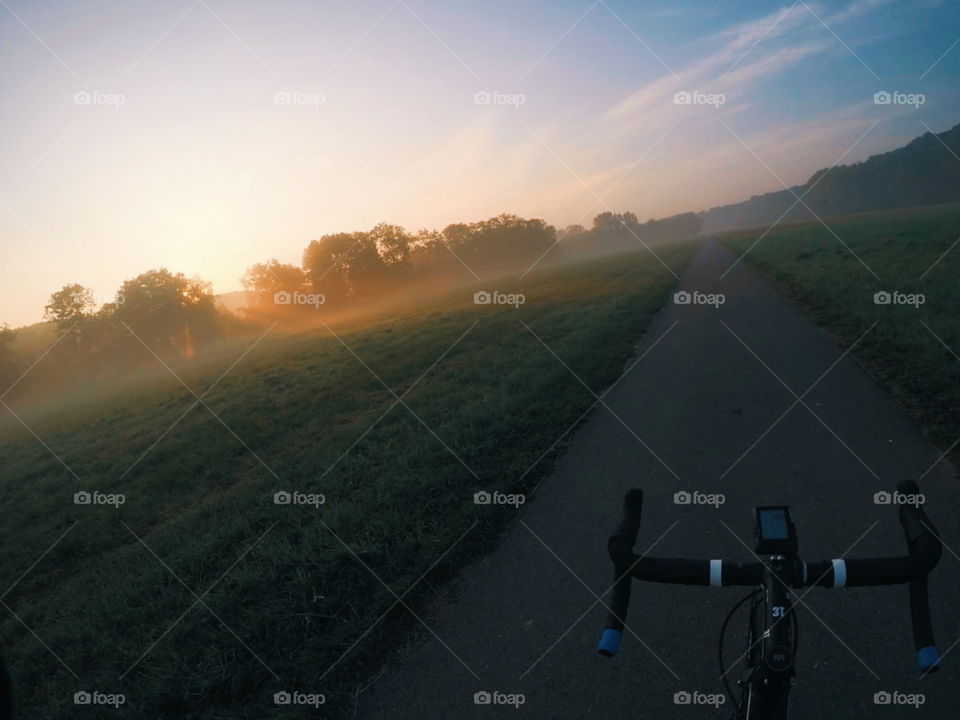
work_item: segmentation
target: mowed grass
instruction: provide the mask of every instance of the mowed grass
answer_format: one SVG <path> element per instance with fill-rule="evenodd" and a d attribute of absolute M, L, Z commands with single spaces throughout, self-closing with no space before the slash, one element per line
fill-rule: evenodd
<path fill-rule="evenodd" d="M 927 207 L 825 219 L 832 232 L 816 221 L 776 229 L 761 240 L 744 256 L 744 261 L 758 268 L 774 285 L 809 311 L 816 321 L 850 345 L 863 336 L 852 351 L 862 364 L 925 426 L 933 441 L 946 451 L 960 438 L 960 279 L 960 245 L 953 247 L 960 237 L 960 204 Z M 924 295 L 923 304 L 875 304 L 874 293 L 882 291 Z M 723 240 L 734 252 L 743 253 L 761 236 L 763 230 L 724 235 Z"/>
<path fill-rule="evenodd" d="M 598 392 L 619 378 L 635 344 L 676 281 L 656 259 L 642 252 L 532 274 L 522 281 L 487 283 L 485 289 L 526 294 L 520 308 L 474 305 L 472 289 L 455 292 L 364 326 L 339 326 L 283 337 L 251 338 L 213 360 L 174 367 L 203 404 L 175 378 L 33 416 L 29 405 L 12 405 L 37 437 L 9 416 L 0 426 L 2 593 L 0 644 L 14 681 L 20 717 L 42 720 L 70 717 L 231 718 L 317 717 L 313 707 L 274 705 L 274 692 L 324 693 L 323 717 L 353 717 L 357 690 L 369 681 L 390 650 L 422 630 L 405 606 L 418 611 L 466 561 L 493 547 L 502 528 L 518 516 L 513 508 L 473 504 L 477 490 L 530 491 L 546 474 L 572 434 L 569 430 L 596 400 L 581 382 Z M 123 693 L 127 702 L 116 710 L 73 705 L 75 691 Z M 274 493 L 285 490 L 326 495 L 321 508 L 273 504 Z M 74 505 L 74 492 L 124 493 L 121 507 Z M 658 248 L 658 253 L 679 275 L 695 248 L 690 244 Z"/>

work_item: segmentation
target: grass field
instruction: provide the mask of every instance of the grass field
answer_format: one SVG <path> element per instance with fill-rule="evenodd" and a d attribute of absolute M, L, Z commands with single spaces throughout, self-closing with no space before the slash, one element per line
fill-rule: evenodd
<path fill-rule="evenodd" d="M 404 606 L 417 610 L 467 560 L 492 548 L 515 508 L 473 503 L 476 491 L 529 492 L 545 474 L 594 398 L 533 333 L 596 392 L 618 379 L 634 345 L 674 284 L 674 278 L 646 251 L 532 274 L 520 284 L 489 284 L 485 289 L 526 294 L 521 307 L 474 305 L 472 289 L 448 294 L 413 310 L 363 326 L 343 326 L 237 344 L 233 353 L 175 369 L 203 404 L 172 375 L 139 389 L 37 415 L 13 402 L 13 407 L 38 437 L 8 416 L 0 426 L 1 498 L 7 520 L 0 526 L 3 653 L 12 672 L 22 718 L 103 717 L 104 709 L 74 705 L 75 692 L 123 693 L 125 701 L 110 717 L 195 718 L 279 718 L 317 716 L 313 706 L 275 706 L 276 691 L 324 694 L 324 717 L 352 717 L 356 692 L 390 650 L 422 628 Z M 322 506 L 274 504 L 278 491 L 324 494 Z M 74 504 L 78 490 L 126 496 L 121 506 Z M 658 249 L 678 274 L 695 249 L 691 244 Z"/>
<path fill-rule="evenodd" d="M 762 239 L 743 258 L 758 269 L 780 290 L 800 303 L 819 323 L 849 344 L 866 334 L 853 350 L 857 358 L 927 429 L 933 441 L 944 450 L 951 448 L 960 436 L 960 260 L 960 221 L 960 205 L 952 204 L 884 212 L 826 219 L 830 231 L 817 221 L 778 228 Z M 723 235 L 726 245 L 741 255 L 763 234 L 761 230 Z M 910 301 L 909 295 L 923 295 L 910 302 L 876 304 L 875 292 L 901 293 L 900 300 Z"/>

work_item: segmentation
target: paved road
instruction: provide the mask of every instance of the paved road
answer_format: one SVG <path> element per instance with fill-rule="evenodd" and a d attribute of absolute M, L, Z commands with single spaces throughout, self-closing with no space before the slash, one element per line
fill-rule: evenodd
<path fill-rule="evenodd" d="M 894 509 L 873 504 L 873 493 L 924 473 L 940 456 L 919 430 L 837 344 L 742 264 L 718 282 L 734 257 L 714 243 L 699 251 L 681 279 L 680 289 L 725 293 L 722 307 L 667 304 L 639 345 L 646 356 L 618 383 L 579 431 L 552 476 L 540 486 L 497 552 L 465 571 L 455 599 L 425 617 L 439 638 L 416 647 L 360 697 L 359 717 L 429 720 L 460 718 L 727 718 L 729 710 L 675 705 L 675 691 L 721 692 L 715 651 L 720 622 L 744 590 L 636 585 L 628 623 L 642 642 L 626 634 L 621 655 L 611 661 L 593 651 L 606 612 L 594 597 L 609 590 L 611 568 L 604 549 L 624 492 L 633 485 L 646 489 L 645 513 L 637 548 L 640 553 L 659 540 L 652 555 L 747 559 L 753 504 L 789 503 L 799 527 L 802 555 L 811 559 L 851 556 L 902 554 L 905 546 Z M 960 650 L 951 653 L 945 670 L 922 681 L 916 678 L 906 588 L 813 590 L 800 614 L 800 652 L 792 718 L 950 718 L 960 706 Z M 947 551 L 931 579 L 933 616 L 941 651 L 959 640 L 960 560 Z M 946 542 L 960 552 L 960 505 L 952 467 L 942 461 L 921 480 L 931 517 Z M 926 702 L 919 710 L 873 705 L 875 691 L 925 692 Z M 681 489 L 725 494 L 721 508 L 673 505 L 673 494 Z M 473 704 L 474 693 L 481 690 L 525 695 L 521 709 Z M 743 630 L 738 625 L 730 637 L 739 647 Z M 787 388 L 802 396 L 812 384 L 801 405 Z"/>

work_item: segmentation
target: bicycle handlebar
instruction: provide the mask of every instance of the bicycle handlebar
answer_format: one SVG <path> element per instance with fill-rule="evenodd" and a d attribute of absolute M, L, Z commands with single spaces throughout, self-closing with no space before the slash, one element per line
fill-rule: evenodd
<path fill-rule="evenodd" d="M 807 563 L 796 558 L 793 587 L 818 586 L 828 588 L 909 584 L 912 628 L 917 652 L 917 664 L 922 673 L 939 669 L 940 656 L 934 641 L 929 609 L 927 575 L 938 564 L 942 551 L 942 544 L 925 512 L 917 505 L 900 505 L 899 518 L 907 539 L 908 555 L 904 557 L 869 559 L 838 559 Z M 761 585 L 766 565 L 762 562 L 739 563 L 720 559 L 702 560 L 640 557 L 633 550 L 641 521 L 643 492 L 638 488 L 625 494 L 622 520 L 608 541 L 608 552 L 614 564 L 614 584 L 607 620 L 597 651 L 608 657 L 617 654 L 622 637 L 633 578 L 662 583 L 710 586 L 744 586 Z M 919 495 L 917 484 L 911 480 L 898 484 L 898 492 L 905 495 Z"/>
<path fill-rule="evenodd" d="M 632 548 L 636 541 L 642 514 L 643 491 L 639 489 L 632 489 L 625 495 L 623 503 L 623 514 L 620 523 L 608 542 L 608 551 L 614 563 L 614 586 L 608 618 L 597 651 L 606 656 L 612 656 L 618 653 L 630 597 L 632 581 L 631 574 L 634 562 Z M 626 553 L 632 556 L 624 561 Z"/>

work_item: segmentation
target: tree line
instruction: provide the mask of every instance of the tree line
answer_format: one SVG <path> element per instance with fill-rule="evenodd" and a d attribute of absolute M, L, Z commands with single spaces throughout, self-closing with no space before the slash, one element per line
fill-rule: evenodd
<path fill-rule="evenodd" d="M 162 268 L 150 270 L 124 282 L 110 301 L 99 306 L 91 289 L 75 282 L 51 294 L 43 315 L 57 337 L 49 355 L 63 376 L 107 375 L 139 365 L 194 355 L 226 335 L 246 331 L 266 320 L 300 321 L 314 311 L 334 312 L 412 289 L 446 286 L 528 270 L 533 265 L 555 262 L 567 254 L 574 257 L 584 252 L 613 252 L 641 248 L 641 244 L 697 235 L 701 218 L 691 213 L 641 224 L 633 213 L 604 213 L 596 216 L 590 229 L 572 225 L 561 232 L 543 220 L 504 214 L 477 222 L 451 224 L 442 229 L 411 232 L 396 224 L 381 223 L 366 231 L 332 233 L 313 240 L 304 248 L 300 264 L 283 263 L 274 258 L 249 267 L 240 280 L 249 300 L 241 318 L 218 307 L 210 283 Z M 15 353 L 16 331 L 0 324 L 0 386 L 4 391 L 26 367 L 26 360 Z M 301 307 L 301 295 L 310 301 Z"/>
<path fill-rule="evenodd" d="M 642 224 L 633 212 L 615 213 L 609 211 L 598 214 L 593 220 L 592 226 L 588 229 L 578 225 L 569 226 L 562 234 L 564 251 L 575 251 L 583 253 L 608 252 L 622 252 L 641 249 L 646 245 L 695 237 L 701 232 L 702 218 L 696 213 L 688 212 L 657 220 L 651 219 Z"/>
<path fill-rule="evenodd" d="M 295 320 L 297 308 L 277 306 L 277 293 L 309 292 L 325 296 L 324 309 L 342 307 L 349 301 L 358 303 L 457 272 L 462 283 L 466 265 L 478 275 L 503 273 L 546 256 L 557 256 L 556 229 L 542 220 L 503 215 L 479 222 L 452 224 L 440 231 L 422 230 L 414 234 L 397 225 L 382 223 L 365 232 L 327 234 L 307 244 L 299 266 L 272 260 L 249 267 L 241 281 L 251 300 L 246 317 L 238 317 L 219 308 L 209 283 L 161 268 L 149 271 L 123 282 L 111 300 L 99 306 L 91 289 L 74 282 L 51 294 L 43 315 L 54 331 L 55 342 L 48 352 L 57 375 L 46 380 L 113 373 L 162 359 L 191 357 L 228 334 L 252 329 L 265 309 Z M 26 368 L 28 359 L 15 352 L 17 332 L 0 323 L 0 392 L 4 392 Z"/>
<path fill-rule="evenodd" d="M 75 378 L 106 374 L 157 360 L 151 356 L 163 358 L 188 357 L 221 336 L 231 323 L 230 319 L 218 311 L 209 283 L 161 268 L 143 273 L 122 283 L 111 301 L 99 306 L 91 289 L 75 283 L 66 285 L 51 295 L 44 309 L 44 318 L 52 327 L 56 339 L 45 354 L 50 360 L 37 372 L 46 384 L 61 384 Z M 4 325 L 0 327 L 0 386 L 5 391 L 26 367 L 26 359 L 14 352 L 15 331 Z"/>
<path fill-rule="evenodd" d="M 453 275 L 463 280 L 475 274 L 481 277 L 510 272 L 547 256 L 552 260 L 559 257 L 556 229 L 541 219 L 526 219 L 513 215 L 503 214 L 480 222 L 451 224 L 440 231 L 423 229 L 413 234 L 397 224 L 380 223 L 368 231 L 328 234 L 310 242 L 304 250 L 300 266 L 273 259 L 249 267 L 241 281 L 255 313 L 275 311 L 279 296 L 285 299 L 291 293 L 307 293 L 322 297 L 326 308 L 342 307 L 345 303 L 365 300 Z"/>

